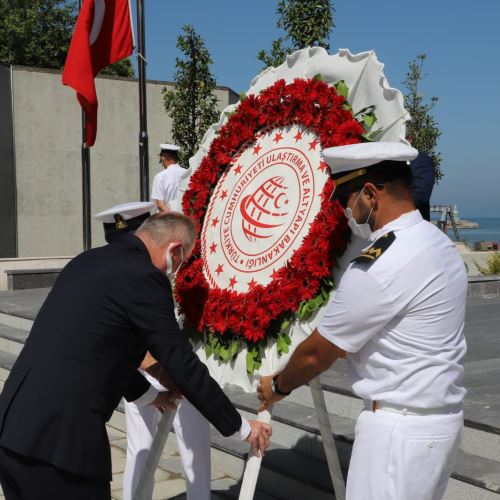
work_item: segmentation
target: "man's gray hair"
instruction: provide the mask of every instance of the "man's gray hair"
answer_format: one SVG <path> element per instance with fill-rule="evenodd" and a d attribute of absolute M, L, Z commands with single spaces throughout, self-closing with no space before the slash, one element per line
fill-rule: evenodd
<path fill-rule="evenodd" d="M 174 241 L 179 241 L 186 250 L 192 247 L 196 239 L 196 230 L 193 221 L 188 217 L 181 213 L 175 212 L 170 212 L 166 213 L 160 213 L 153 215 L 146 219 L 138 229 L 137 233 L 145 232 L 156 244 L 163 245 L 167 240 Z"/>

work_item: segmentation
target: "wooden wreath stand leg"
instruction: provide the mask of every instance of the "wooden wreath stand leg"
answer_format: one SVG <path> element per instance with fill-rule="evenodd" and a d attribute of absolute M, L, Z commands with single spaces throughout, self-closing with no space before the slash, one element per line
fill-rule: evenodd
<path fill-rule="evenodd" d="M 329 470 L 335 494 L 336 500 L 345 500 L 346 496 L 346 490 L 334 439 L 332 429 L 327 410 L 323 392 L 319 377 L 316 377 L 309 382 L 309 384 L 317 417 Z"/>
<path fill-rule="evenodd" d="M 163 414 L 158 425 L 156 433 L 149 453 L 145 463 L 135 492 L 133 498 L 135 500 L 145 500 L 148 487 L 154 479 L 154 475 L 157 468 L 170 431 L 176 414 L 176 410 L 166 410 Z"/>
<path fill-rule="evenodd" d="M 261 465 L 262 457 L 253 454 L 252 450 L 250 450 L 247 461 L 244 473 L 242 484 L 240 491 L 239 500 L 252 500 L 254 496 L 257 481 Z M 266 410 L 258 413 L 257 420 L 269 424 L 271 420 L 272 410 L 272 405 Z"/>

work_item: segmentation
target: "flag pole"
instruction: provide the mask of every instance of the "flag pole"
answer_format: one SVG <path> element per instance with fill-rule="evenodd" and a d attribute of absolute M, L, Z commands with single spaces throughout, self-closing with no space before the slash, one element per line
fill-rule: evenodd
<path fill-rule="evenodd" d="M 85 113 L 82 109 L 82 147 L 81 151 L 82 171 L 82 204 L 83 226 L 83 249 L 86 251 L 91 249 L 91 205 L 90 182 L 90 150 L 85 141 L 86 140 L 85 136 L 86 120 Z"/>
<path fill-rule="evenodd" d="M 140 126 L 139 141 L 140 179 L 140 192 L 141 200 L 145 201 L 149 200 L 149 146 L 147 128 L 147 114 L 146 91 L 146 77 L 145 34 L 144 7 L 144 0 L 137 0 L 137 27 L 138 49 L 137 53 L 138 67 L 139 97 Z"/>
<path fill-rule="evenodd" d="M 86 143 L 86 117 L 83 108 L 81 112 L 82 120 L 82 142 L 81 153 L 82 175 L 82 217 L 83 239 L 83 248 L 86 251 L 91 249 L 91 206 L 90 183 L 90 149 Z M 79 0 L 79 12 L 81 9 L 82 0 Z"/>

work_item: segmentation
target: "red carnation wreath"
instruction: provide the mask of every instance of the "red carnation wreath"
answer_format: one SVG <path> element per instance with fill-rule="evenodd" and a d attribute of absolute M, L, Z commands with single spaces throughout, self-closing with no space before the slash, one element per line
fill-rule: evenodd
<path fill-rule="evenodd" d="M 183 198 L 183 211 L 193 218 L 198 232 L 198 238 L 190 261 L 179 271 L 176 282 L 176 297 L 185 319 L 185 326 L 204 335 L 208 354 L 217 353 L 223 362 L 235 356 L 243 338 L 250 350 L 266 342 L 268 338 L 279 336 L 296 313 L 302 318 L 325 302 L 332 287 L 331 273 L 336 257 L 344 251 L 346 244 L 346 223 L 340 204 L 329 201 L 335 183 L 328 177 L 321 193 L 321 207 L 301 245 L 284 265 L 272 273 L 272 281 L 264 286 L 254 282 L 244 294 L 229 288 L 222 289 L 206 279 L 204 272 L 204 256 L 200 238 L 211 197 L 221 176 L 235 168 L 235 162 L 243 149 L 253 146 L 262 135 L 281 127 L 300 126 L 314 134 L 321 149 L 361 142 L 365 133 L 363 114 L 354 116 L 347 100 L 347 88 L 343 81 L 331 86 L 316 77 L 311 79 L 295 79 L 292 84 L 280 79 L 259 94 L 245 97 L 218 132 L 201 164 L 191 177 L 189 187 Z M 327 166 L 322 160 L 317 168 L 327 171 Z"/>

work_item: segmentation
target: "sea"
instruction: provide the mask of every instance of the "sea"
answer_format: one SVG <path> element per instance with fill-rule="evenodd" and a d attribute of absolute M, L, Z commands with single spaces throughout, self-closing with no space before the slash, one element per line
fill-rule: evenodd
<path fill-rule="evenodd" d="M 477 229 L 458 229 L 460 239 L 467 241 L 472 247 L 475 241 L 487 241 L 498 242 L 500 245 L 500 217 L 470 217 L 460 214 L 460 219 L 478 223 L 480 227 Z M 455 238 L 453 231 L 449 229 L 448 233 L 453 240 Z"/>

